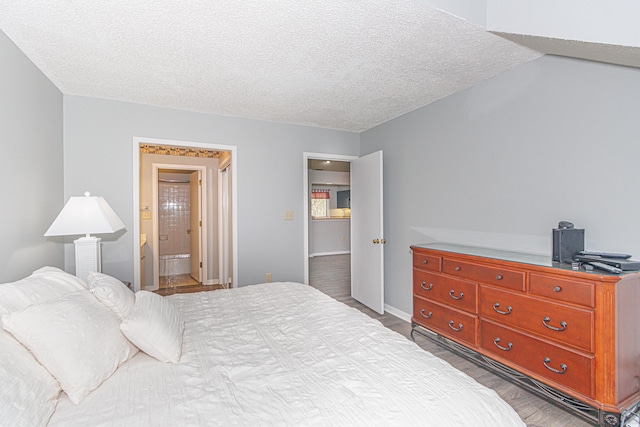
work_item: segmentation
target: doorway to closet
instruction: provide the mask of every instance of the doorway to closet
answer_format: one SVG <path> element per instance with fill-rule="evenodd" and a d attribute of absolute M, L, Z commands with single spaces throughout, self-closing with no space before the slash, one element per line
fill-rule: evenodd
<path fill-rule="evenodd" d="M 153 290 L 163 293 L 182 292 L 197 286 L 226 288 L 236 286 L 237 276 L 236 224 L 235 147 L 179 141 L 134 138 L 134 161 L 136 166 L 134 188 L 138 189 L 135 195 L 135 229 L 134 259 L 135 289 Z"/>

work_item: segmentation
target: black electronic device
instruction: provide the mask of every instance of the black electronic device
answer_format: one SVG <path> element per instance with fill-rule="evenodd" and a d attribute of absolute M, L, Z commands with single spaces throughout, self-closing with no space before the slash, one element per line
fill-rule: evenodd
<path fill-rule="evenodd" d="M 580 250 L 579 255 L 592 256 L 598 256 L 604 258 L 614 258 L 627 259 L 631 258 L 632 255 L 619 253 L 597 252 L 589 251 L 581 251 Z"/>
<path fill-rule="evenodd" d="M 619 268 L 600 262 L 589 262 L 588 264 L 598 269 L 614 274 L 619 274 L 623 272 L 624 271 Z"/>
<path fill-rule="evenodd" d="M 633 260 L 629 259 L 613 258 L 607 258 L 598 256 L 588 255 L 582 255 L 578 254 L 574 256 L 574 260 L 577 261 L 586 263 L 597 262 L 606 264 L 625 271 L 633 271 L 640 270 L 640 261 Z"/>
<path fill-rule="evenodd" d="M 557 262 L 566 263 L 573 263 L 575 255 L 584 250 L 585 230 L 583 229 L 576 229 L 573 224 L 567 221 L 560 221 L 557 229 L 552 229 L 553 239 L 553 253 L 552 260 Z"/>

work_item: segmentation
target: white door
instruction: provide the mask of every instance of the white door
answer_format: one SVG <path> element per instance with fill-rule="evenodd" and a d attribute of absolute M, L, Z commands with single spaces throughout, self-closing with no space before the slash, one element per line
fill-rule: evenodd
<path fill-rule="evenodd" d="M 202 283 L 202 258 L 201 243 L 202 239 L 201 232 L 202 228 L 201 201 L 201 173 L 199 169 L 198 171 L 190 172 L 190 233 L 191 275 L 198 283 Z"/>
<path fill-rule="evenodd" d="M 384 314 L 384 254 L 383 211 L 383 154 L 381 150 L 351 162 L 351 291 L 352 297 L 380 314 Z"/>

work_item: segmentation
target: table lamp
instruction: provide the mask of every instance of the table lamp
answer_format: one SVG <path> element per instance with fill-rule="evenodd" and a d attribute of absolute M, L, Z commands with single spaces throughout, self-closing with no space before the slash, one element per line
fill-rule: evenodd
<path fill-rule="evenodd" d="M 70 198 L 44 235 L 51 236 L 86 235 L 74 241 L 75 251 L 76 276 L 84 280 L 88 277 L 89 272 L 101 272 L 101 262 L 100 239 L 89 234 L 100 234 L 113 233 L 125 228 L 124 224 L 118 217 L 102 196 L 91 196 L 89 192 L 85 192 L 83 196 L 75 196 Z"/>

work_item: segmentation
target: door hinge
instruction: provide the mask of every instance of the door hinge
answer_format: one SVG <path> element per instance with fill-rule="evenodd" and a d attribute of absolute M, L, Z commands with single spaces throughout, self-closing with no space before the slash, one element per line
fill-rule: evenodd
<path fill-rule="evenodd" d="M 201 261 L 199 264 L 199 265 L 201 269 L 203 265 Z"/>
<path fill-rule="evenodd" d="M 202 221 L 199 221 L 199 226 L 202 227 Z"/>
<path fill-rule="evenodd" d="M 199 183 L 200 187 L 202 185 L 202 181 L 200 178 Z"/>

